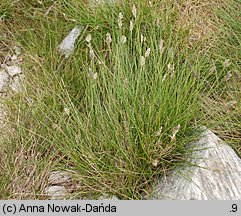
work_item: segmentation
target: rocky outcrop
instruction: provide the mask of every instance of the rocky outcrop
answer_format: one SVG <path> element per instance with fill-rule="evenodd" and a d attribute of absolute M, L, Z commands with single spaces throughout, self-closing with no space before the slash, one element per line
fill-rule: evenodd
<path fill-rule="evenodd" d="M 226 144 L 212 132 L 206 129 L 199 140 L 191 144 L 190 146 L 193 150 L 189 160 L 190 166 L 176 170 L 159 180 L 158 184 L 156 185 L 155 190 L 150 199 L 181 200 L 241 200 L 241 159 L 236 154 L 232 148 Z"/>

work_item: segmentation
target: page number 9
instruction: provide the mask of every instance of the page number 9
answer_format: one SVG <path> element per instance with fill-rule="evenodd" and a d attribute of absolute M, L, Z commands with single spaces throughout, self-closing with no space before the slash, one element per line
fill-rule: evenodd
<path fill-rule="evenodd" d="M 232 210 L 229 212 L 237 212 L 237 204 L 232 204 Z"/>

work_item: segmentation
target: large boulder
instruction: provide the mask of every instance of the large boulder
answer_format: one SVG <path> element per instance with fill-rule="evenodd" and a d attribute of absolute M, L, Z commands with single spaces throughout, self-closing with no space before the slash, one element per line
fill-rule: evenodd
<path fill-rule="evenodd" d="M 160 179 L 150 199 L 171 200 L 241 200 L 241 159 L 236 154 L 232 148 L 226 144 L 212 132 L 206 129 L 199 140 L 192 143 L 190 147 L 194 149 L 189 159 L 191 165 L 184 168 L 180 168 L 174 171 L 167 176 Z"/>

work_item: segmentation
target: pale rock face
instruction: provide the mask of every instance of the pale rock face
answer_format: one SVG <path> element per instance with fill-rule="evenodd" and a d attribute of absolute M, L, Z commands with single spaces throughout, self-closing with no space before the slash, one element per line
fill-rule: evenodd
<path fill-rule="evenodd" d="M 199 140 L 190 144 L 190 147 L 195 148 L 190 158 L 189 157 L 189 162 L 194 165 L 179 169 L 170 173 L 165 177 L 161 178 L 156 186 L 153 194 L 150 199 L 173 200 L 241 200 L 241 159 L 236 154 L 232 148 L 226 144 L 212 132 L 206 129 Z"/>
<path fill-rule="evenodd" d="M 0 92 L 4 92 L 6 89 L 8 85 L 9 80 L 9 76 L 3 68 L 1 71 L 0 69 Z"/>

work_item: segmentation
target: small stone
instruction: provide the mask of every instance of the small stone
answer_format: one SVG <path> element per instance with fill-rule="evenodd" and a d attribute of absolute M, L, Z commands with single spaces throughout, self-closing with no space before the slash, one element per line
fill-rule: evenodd
<path fill-rule="evenodd" d="M 52 185 L 62 185 L 70 182 L 71 181 L 71 177 L 70 176 L 67 172 L 61 171 L 52 171 L 49 176 L 49 184 Z"/>
<path fill-rule="evenodd" d="M 63 54 L 64 54 L 67 59 L 73 51 L 74 49 L 74 44 L 76 40 L 79 36 L 83 28 L 84 27 L 78 26 L 77 26 L 73 28 L 70 32 L 64 39 L 59 46 L 59 51 Z"/>
<path fill-rule="evenodd" d="M 6 66 L 6 69 L 8 73 L 10 76 L 14 76 L 22 73 L 22 72 L 21 68 L 17 65 L 14 65 L 10 66 Z"/>
<path fill-rule="evenodd" d="M 6 70 L 0 70 L 0 92 L 4 92 L 6 89 L 8 85 L 9 79 L 9 75 L 4 71 Z"/>
<path fill-rule="evenodd" d="M 64 199 L 68 194 L 68 193 L 67 189 L 63 186 L 50 186 L 45 189 L 45 193 L 46 193 L 48 197 L 49 195 L 49 199 L 55 200 L 58 199 Z"/>

